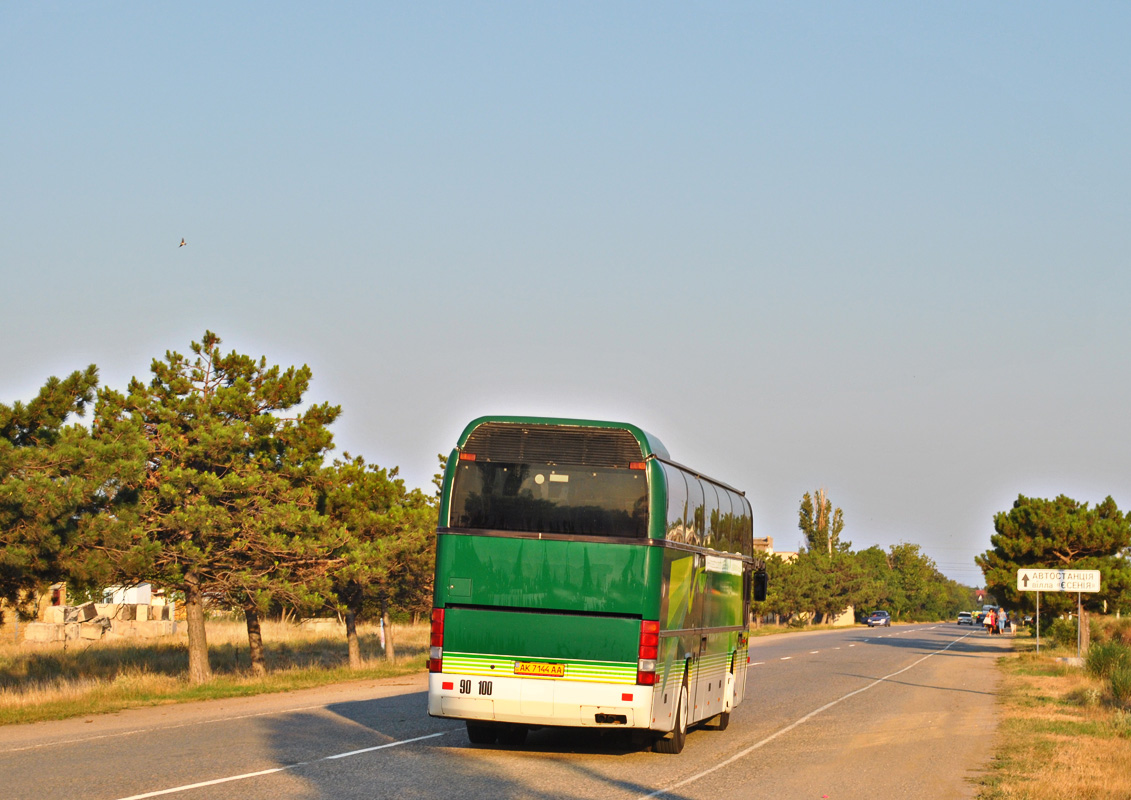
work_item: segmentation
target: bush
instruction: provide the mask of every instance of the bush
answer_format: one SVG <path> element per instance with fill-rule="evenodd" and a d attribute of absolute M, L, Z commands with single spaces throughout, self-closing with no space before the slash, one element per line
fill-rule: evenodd
<path fill-rule="evenodd" d="M 1131 618 L 1121 618 L 1113 622 L 1110 626 L 1107 631 L 1108 638 L 1112 641 L 1131 647 Z"/>
<path fill-rule="evenodd" d="M 1116 641 L 1094 642 L 1089 649 L 1086 660 L 1086 666 L 1088 673 L 1097 678 L 1104 679 L 1110 678 L 1118 667 L 1131 665 L 1131 649 Z"/>
<path fill-rule="evenodd" d="M 1118 705 L 1126 708 L 1131 706 L 1131 661 L 1125 661 L 1113 669 L 1109 682 L 1113 698 Z"/>
<path fill-rule="evenodd" d="M 1046 629 L 1042 629 L 1042 636 L 1057 646 L 1067 648 L 1074 647 L 1078 640 L 1077 624 L 1075 619 L 1070 620 L 1058 618 Z"/>

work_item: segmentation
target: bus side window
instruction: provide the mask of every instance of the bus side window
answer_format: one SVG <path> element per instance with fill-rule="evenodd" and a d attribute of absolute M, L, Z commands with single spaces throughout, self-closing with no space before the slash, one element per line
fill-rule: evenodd
<path fill-rule="evenodd" d="M 753 538 L 752 511 L 748 499 L 742 496 L 742 514 L 740 528 L 738 535 L 740 539 L 738 552 L 748 556 L 753 556 Z"/>
<path fill-rule="evenodd" d="M 688 500 L 687 485 L 682 471 L 664 464 L 663 468 L 667 484 L 668 500 L 666 535 L 667 540 L 675 542 L 686 542 L 686 520 Z"/>
<path fill-rule="evenodd" d="M 703 544 L 717 550 L 724 549 L 723 544 L 720 540 L 722 505 L 721 499 L 722 491 L 712 484 L 704 482 L 706 512 L 705 516 L 708 523 L 708 534 Z"/>
<path fill-rule="evenodd" d="M 694 545 L 703 545 L 706 536 L 704 510 L 704 489 L 701 481 L 696 477 L 686 476 L 688 495 L 688 503 L 686 521 L 686 535 L 685 542 Z"/>
<path fill-rule="evenodd" d="M 735 493 L 732 497 L 732 507 L 733 511 L 731 536 L 732 552 L 739 554 L 747 554 L 748 548 L 743 548 L 743 542 L 745 530 L 745 521 L 746 499 L 741 495 Z"/>
<path fill-rule="evenodd" d="M 734 547 L 733 527 L 734 523 L 734 505 L 735 497 L 729 490 L 719 489 L 720 509 L 720 526 L 716 549 L 727 552 L 738 552 Z"/>

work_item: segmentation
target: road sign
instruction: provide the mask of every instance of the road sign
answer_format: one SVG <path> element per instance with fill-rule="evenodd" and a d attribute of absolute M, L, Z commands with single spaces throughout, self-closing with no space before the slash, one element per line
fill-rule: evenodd
<path fill-rule="evenodd" d="M 1100 592 L 1100 570 L 1058 570 L 1035 568 L 1017 570 L 1017 588 L 1021 591 L 1060 592 Z"/>

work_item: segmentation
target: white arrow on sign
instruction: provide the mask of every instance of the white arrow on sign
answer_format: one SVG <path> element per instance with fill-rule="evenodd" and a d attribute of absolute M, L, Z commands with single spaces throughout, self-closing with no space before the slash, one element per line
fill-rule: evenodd
<path fill-rule="evenodd" d="M 1021 591 L 1064 592 L 1099 592 L 1101 588 L 1100 570 L 1057 570 L 1033 568 L 1017 570 L 1017 588 Z"/>

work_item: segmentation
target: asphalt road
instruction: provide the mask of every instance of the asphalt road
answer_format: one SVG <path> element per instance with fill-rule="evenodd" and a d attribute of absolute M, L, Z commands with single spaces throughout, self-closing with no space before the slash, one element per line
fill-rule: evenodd
<path fill-rule="evenodd" d="M 620 736 L 599 737 L 588 731 L 540 730 L 519 748 L 471 746 L 460 723 L 427 717 L 424 674 L 386 681 L 365 681 L 281 695 L 151 708 L 59 722 L 0 728 L 0 796 L 11 800 L 165 798 L 177 800 L 359 798 L 720 798 L 967 798 L 973 795 L 972 779 L 986 766 L 996 724 L 994 659 L 1008 650 L 1008 640 L 949 624 L 778 635 L 752 641 L 747 699 L 735 709 L 727 731 L 694 730 L 680 756 L 655 754 Z"/>

